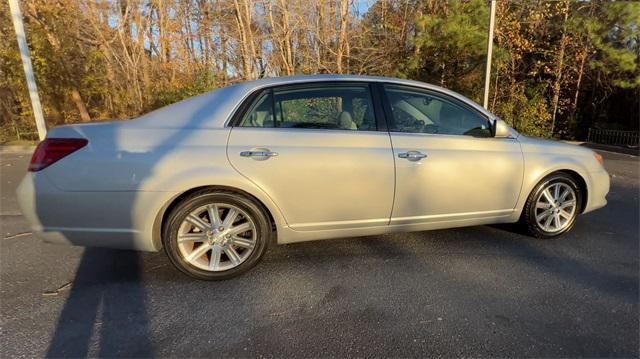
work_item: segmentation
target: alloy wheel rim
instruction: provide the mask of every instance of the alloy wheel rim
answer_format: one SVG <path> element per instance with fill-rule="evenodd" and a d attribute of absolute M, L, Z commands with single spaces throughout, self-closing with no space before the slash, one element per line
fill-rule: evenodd
<path fill-rule="evenodd" d="M 246 261 L 256 246 L 257 233 L 254 221 L 247 213 L 234 205 L 223 203 L 214 203 L 199 207 L 188 214 L 181 224 L 178 230 L 177 240 L 178 248 L 183 258 L 192 265 L 203 270 L 216 272 L 228 270 L 236 267 Z"/>
<path fill-rule="evenodd" d="M 576 213 L 577 204 L 575 191 L 569 185 L 559 182 L 548 185 L 540 194 L 536 202 L 535 213 L 536 222 L 540 228 L 546 232 L 553 233 L 558 232 L 568 227 L 571 223 Z"/>

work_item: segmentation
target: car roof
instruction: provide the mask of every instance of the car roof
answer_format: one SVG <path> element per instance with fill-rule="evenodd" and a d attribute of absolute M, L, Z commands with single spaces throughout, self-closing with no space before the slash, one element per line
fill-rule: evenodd
<path fill-rule="evenodd" d="M 313 75 L 273 77 L 241 82 L 202 94 L 159 109 L 144 115 L 135 120 L 131 124 L 145 127 L 162 128 L 223 128 L 243 101 L 252 93 L 260 89 L 278 86 L 320 82 L 334 82 L 338 81 L 353 82 L 381 82 L 422 88 L 443 93 L 463 101 L 489 117 L 493 116 L 478 104 L 462 95 L 444 88 L 427 83 L 411 80 L 388 77 L 336 74 L 321 74 Z"/>

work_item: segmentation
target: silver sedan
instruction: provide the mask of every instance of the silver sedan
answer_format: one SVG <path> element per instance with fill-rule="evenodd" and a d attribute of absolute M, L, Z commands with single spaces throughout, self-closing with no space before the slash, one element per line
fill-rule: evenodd
<path fill-rule="evenodd" d="M 198 279 L 225 279 L 249 270 L 259 261 L 269 244 L 492 224 L 520 222 L 529 235 L 539 238 L 555 237 L 571 229 L 578 215 L 605 206 L 610 180 L 602 165 L 602 158 L 591 150 L 568 144 L 522 136 L 474 102 L 454 92 L 424 83 L 390 78 L 341 75 L 320 75 L 264 79 L 237 84 L 182 101 L 132 120 L 71 125 L 54 128 L 34 152 L 29 171 L 18 189 L 19 204 L 37 236 L 49 242 L 155 251 L 164 249 L 175 267 Z"/>

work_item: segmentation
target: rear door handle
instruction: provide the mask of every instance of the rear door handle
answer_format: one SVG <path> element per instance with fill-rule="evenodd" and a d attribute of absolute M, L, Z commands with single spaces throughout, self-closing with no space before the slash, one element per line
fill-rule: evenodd
<path fill-rule="evenodd" d="M 399 158 L 406 159 L 410 161 L 418 161 L 428 156 L 418 151 L 406 151 L 408 152 L 399 153 L 398 156 Z"/>
<path fill-rule="evenodd" d="M 269 159 L 267 158 L 278 156 L 278 153 L 276 152 L 271 151 L 267 150 L 253 150 L 249 151 L 244 151 L 240 152 L 240 156 L 245 157 L 249 157 L 257 159 Z"/>

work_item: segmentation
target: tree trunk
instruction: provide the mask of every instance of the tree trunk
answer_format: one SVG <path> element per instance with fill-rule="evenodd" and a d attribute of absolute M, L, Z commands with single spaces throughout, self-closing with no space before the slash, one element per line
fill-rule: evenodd
<path fill-rule="evenodd" d="M 497 102 L 499 87 L 499 81 L 500 67 L 496 66 L 495 80 L 494 87 L 492 103 L 490 109 L 490 111 L 495 112 L 496 100 Z"/>
<path fill-rule="evenodd" d="M 343 60 L 344 52 L 346 49 L 346 44 L 345 44 L 347 40 L 346 35 L 348 22 L 349 0 L 341 0 L 340 5 L 340 24 L 339 37 L 337 49 L 336 54 L 336 70 L 339 74 L 343 73 Z"/>
<path fill-rule="evenodd" d="M 578 72 L 578 77 L 576 81 L 576 86 L 573 103 L 572 104 L 572 112 L 571 117 L 573 117 L 577 108 L 582 79 L 584 71 L 584 67 L 588 53 L 587 52 L 585 48 L 585 52 L 581 57 L 580 64 Z"/>
<path fill-rule="evenodd" d="M 290 26 L 289 17 L 290 17 L 288 7 L 287 9 L 287 4 L 284 0 L 280 0 L 280 7 L 282 14 L 282 30 L 284 34 L 283 44 L 286 66 L 287 71 L 287 75 L 293 75 L 295 72 L 295 67 L 293 57 L 293 53 L 291 41 L 291 35 L 292 31 Z"/>
<path fill-rule="evenodd" d="M 168 32 L 167 20 L 168 14 L 166 4 L 164 0 L 157 1 L 158 26 L 159 42 L 160 46 L 161 58 L 162 62 L 170 62 L 170 46 L 167 32 Z"/>
<path fill-rule="evenodd" d="M 256 49 L 253 33 L 252 26 L 251 28 L 252 23 L 251 10 L 251 0 L 244 0 L 244 4 L 245 17 L 244 15 L 245 23 L 245 28 L 247 32 L 247 40 L 249 43 L 250 55 L 253 61 L 258 61 L 258 55 Z M 256 76 L 254 75 L 252 78 Z"/>
<path fill-rule="evenodd" d="M 326 33 L 327 33 L 325 13 L 325 4 L 323 0 L 317 0 L 317 7 L 318 15 L 317 34 L 318 42 L 316 52 L 316 62 L 317 70 L 320 71 L 324 66 L 322 62 L 322 57 L 323 57 L 327 39 Z"/>
<path fill-rule="evenodd" d="M 236 22 L 238 30 L 240 36 L 241 50 L 241 58 L 243 70 L 243 79 L 250 79 L 252 70 L 251 62 L 250 62 L 245 25 L 243 18 L 243 13 L 237 0 L 234 0 L 235 11 L 234 12 L 236 18 Z"/>
<path fill-rule="evenodd" d="M 553 137 L 555 126 L 560 93 L 564 62 L 564 57 L 567 40 L 566 29 L 566 24 L 568 19 L 569 9 L 569 2 L 565 0 L 563 26 L 559 49 L 558 54 L 555 75 L 555 80 L 553 86 L 552 112 L 551 135 Z"/>
<path fill-rule="evenodd" d="M 71 96 L 74 103 L 80 115 L 80 117 L 83 122 L 87 122 L 91 120 L 90 116 L 85 105 L 77 88 L 73 87 L 71 90 Z"/>

